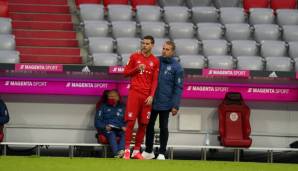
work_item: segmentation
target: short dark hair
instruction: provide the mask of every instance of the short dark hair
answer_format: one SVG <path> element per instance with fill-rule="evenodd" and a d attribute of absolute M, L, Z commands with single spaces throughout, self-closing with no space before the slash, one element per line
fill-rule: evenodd
<path fill-rule="evenodd" d="M 143 37 L 143 41 L 145 39 L 149 39 L 153 45 L 155 42 L 154 37 L 150 35 L 147 35 Z"/>
<path fill-rule="evenodd" d="M 172 41 L 169 40 L 164 43 L 171 46 L 173 51 L 175 51 L 176 47 L 175 43 Z"/>

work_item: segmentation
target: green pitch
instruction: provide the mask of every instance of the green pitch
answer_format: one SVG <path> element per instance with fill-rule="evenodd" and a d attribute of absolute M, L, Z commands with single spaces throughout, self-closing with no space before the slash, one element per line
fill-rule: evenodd
<path fill-rule="evenodd" d="M 92 158 L 80 158 L 46 157 L 0 157 L 0 171 L 235 171 L 294 171 L 298 171 L 298 164 L 274 164 L 260 163 L 226 162 L 205 161 L 165 160 L 167 161 L 148 160 L 144 161 L 136 160 L 132 160 L 126 161 L 122 159 L 114 159 Z"/>

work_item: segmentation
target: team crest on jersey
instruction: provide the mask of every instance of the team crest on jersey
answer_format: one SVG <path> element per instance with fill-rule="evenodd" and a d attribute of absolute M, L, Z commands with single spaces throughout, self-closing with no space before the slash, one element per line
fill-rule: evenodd
<path fill-rule="evenodd" d="M 154 64 L 151 60 L 149 64 L 152 68 Z"/>
<path fill-rule="evenodd" d="M 167 66 L 167 70 L 170 71 L 172 70 L 172 67 L 171 66 Z"/>
<path fill-rule="evenodd" d="M 131 118 L 133 114 L 134 113 L 130 112 L 128 113 L 128 117 L 130 117 Z"/>

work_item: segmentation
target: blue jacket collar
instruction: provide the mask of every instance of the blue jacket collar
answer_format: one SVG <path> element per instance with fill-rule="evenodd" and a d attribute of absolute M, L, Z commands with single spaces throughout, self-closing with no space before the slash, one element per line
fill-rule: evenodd
<path fill-rule="evenodd" d="M 175 59 L 174 60 L 174 56 L 169 58 L 170 57 L 165 57 L 161 56 L 159 57 L 161 62 L 169 64 L 173 63 Z"/>

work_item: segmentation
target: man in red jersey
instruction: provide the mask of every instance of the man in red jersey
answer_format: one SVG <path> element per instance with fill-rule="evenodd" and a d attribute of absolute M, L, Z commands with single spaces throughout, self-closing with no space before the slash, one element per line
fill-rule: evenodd
<path fill-rule="evenodd" d="M 132 134 L 136 119 L 138 119 L 138 129 L 136 134 L 135 143 L 134 149 L 131 157 L 135 159 L 143 159 L 143 158 L 140 152 L 141 144 L 143 141 L 147 124 L 148 124 L 151 112 L 152 103 L 155 92 L 157 86 L 159 70 L 159 60 L 153 55 L 151 51 L 154 45 L 154 38 L 151 36 L 145 36 L 141 43 L 141 51 L 132 54 L 127 65 L 125 66 L 124 73 L 125 76 L 129 76 L 131 79 L 129 92 L 127 102 L 125 115 L 126 125 L 127 126 L 125 140 L 125 150 L 124 159 L 130 159 L 130 146 Z"/>

